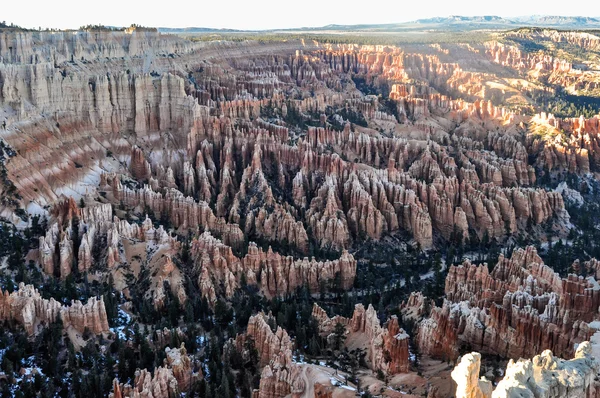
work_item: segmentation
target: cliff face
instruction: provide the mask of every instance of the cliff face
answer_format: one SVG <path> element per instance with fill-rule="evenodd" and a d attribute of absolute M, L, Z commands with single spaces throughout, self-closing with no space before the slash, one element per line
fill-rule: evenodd
<path fill-rule="evenodd" d="M 380 370 L 385 374 L 392 375 L 409 371 L 409 362 L 408 335 L 404 330 L 399 328 L 397 317 L 389 319 L 385 328 L 381 326 L 375 310 L 370 304 L 366 311 L 362 304 L 357 304 L 351 319 L 338 316 L 329 318 L 323 309 L 314 303 L 312 315 L 317 321 L 322 335 L 327 336 L 333 333 L 335 326 L 339 323 L 345 326 L 348 335 L 346 341 L 362 339 L 366 340 L 367 359 L 371 368 L 376 371 Z"/>
<path fill-rule="evenodd" d="M 41 325 L 47 325 L 61 318 L 64 328 L 72 327 L 80 333 L 84 332 L 86 328 L 96 335 L 110 331 L 103 299 L 90 298 L 85 305 L 78 301 L 73 301 L 70 306 L 65 306 L 51 298 L 50 300 L 44 299 L 32 285 L 25 285 L 21 283 L 18 289 L 12 293 L 0 292 L 0 319 L 21 324 L 30 335 L 36 334 Z"/>
<path fill-rule="evenodd" d="M 144 136 L 159 129 L 174 129 L 190 123 L 190 113 L 194 113 L 194 104 L 186 99 L 184 89 L 185 83 L 181 77 L 168 73 L 158 76 L 146 72 L 129 73 L 118 68 L 102 73 L 98 70 L 86 73 L 65 67 L 61 69 L 55 68 L 52 62 L 42 62 L 29 65 L 1 65 L 0 72 L 4 82 L 0 102 L 16 106 L 17 113 L 13 118 L 17 120 L 34 119 L 40 113 L 60 111 L 65 119 L 61 118 L 65 126 L 64 133 L 69 133 L 72 127 L 83 127 L 93 132 L 94 138 L 131 129 Z M 60 121 L 56 131 L 63 132 Z"/>
<path fill-rule="evenodd" d="M 570 355 L 575 344 L 590 338 L 595 330 L 587 323 L 596 319 L 599 307 L 597 283 L 593 277 L 584 278 L 573 275 L 562 278 L 542 262 L 533 247 L 515 250 L 509 259 L 501 255 L 495 268 L 490 273 L 485 265 L 476 266 L 467 261 L 463 265 L 450 267 L 446 282 L 446 300 L 441 308 L 433 308 L 430 318 L 420 323 L 417 341 L 423 352 L 439 357 L 454 358 L 458 357 L 458 347 L 464 343 L 480 351 L 510 358 L 524 357 L 548 348 L 562 355 Z"/>
<path fill-rule="evenodd" d="M 56 65 L 73 60 L 84 60 L 91 61 L 103 58 L 119 58 L 127 56 L 135 58 L 142 56 L 149 51 L 156 54 L 184 54 L 193 50 L 194 44 L 171 35 L 163 35 L 156 32 L 136 30 L 131 33 L 119 32 L 87 32 L 81 31 L 74 34 L 70 32 L 0 32 L 0 58 L 4 64 L 33 64 L 53 61 Z"/>
<path fill-rule="evenodd" d="M 570 360 L 564 360 L 553 356 L 551 351 L 547 350 L 531 359 L 520 359 L 516 362 L 511 360 L 508 365 L 504 377 L 494 389 L 491 383 L 483 378 L 479 380 L 480 354 L 474 353 L 464 355 L 459 363 L 452 372 L 452 377 L 457 385 L 456 398 L 508 398 L 516 395 L 549 398 L 573 396 L 584 397 L 597 396 L 597 383 L 595 379 L 600 365 L 592 355 L 592 345 L 588 342 L 583 342 L 577 347 L 574 358 Z"/>
<path fill-rule="evenodd" d="M 443 307 L 433 307 L 428 317 L 418 324 L 418 332 L 415 339 L 420 351 L 426 355 L 444 360 L 448 360 L 457 358 L 459 354 L 459 347 L 458 332 L 460 325 L 464 324 L 463 306 L 459 305 L 454 305 L 444 300 Z"/>

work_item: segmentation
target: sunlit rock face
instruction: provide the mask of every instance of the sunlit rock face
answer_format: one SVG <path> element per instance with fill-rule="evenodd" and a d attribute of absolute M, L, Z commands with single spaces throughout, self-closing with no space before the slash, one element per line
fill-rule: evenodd
<path fill-rule="evenodd" d="M 586 173 L 594 162 L 597 129 L 594 120 L 561 120 L 543 115 L 532 119 L 478 98 L 484 75 L 464 70 L 460 63 L 443 61 L 439 54 L 420 54 L 411 49 L 379 46 L 321 45 L 293 42 L 264 45 L 227 43 L 191 43 L 177 37 L 142 31 L 129 34 L 114 32 L 75 34 L 73 38 L 40 32 L 3 34 L 2 91 L 0 105 L 9 110 L 4 140 L 16 151 L 7 163 L 7 174 L 22 198 L 17 205 L 34 209 L 52 204 L 64 194 L 76 198 L 97 193 L 110 179 L 113 202 L 141 212 L 147 208 L 169 220 L 175 228 L 208 230 L 232 248 L 244 250 L 245 240 L 258 240 L 289 247 L 304 255 L 316 250 L 340 252 L 368 239 L 379 240 L 392 233 L 407 232 L 422 248 L 432 247 L 435 238 L 467 240 L 472 229 L 479 238 L 504 239 L 526 225 L 569 221 L 561 195 L 535 187 L 535 166 Z M 549 142 L 523 130 L 523 122 L 569 130 L 571 141 Z M 306 128 L 299 139 L 284 118 L 313 112 L 324 114 L 323 126 Z M 362 95 L 348 76 L 363 78 L 376 88 L 388 84 L 393 106 L 384 108 L 381 98 Z M 503 63 L 509 51 L 496 44 L 486 44 L 478 56 Z M 472 102 L 439 94 L 434 87 L 466 88 Z M 60 266 L 66 274 L 70 257 L 77 255 L 62 238 Z M 542 62 L 543 70 L 570 73 L 560 62 L 530 61 L 526 67 Z M 44 268 L 53 273 L 49 259 L 54 241 L 45 242 Z M 334 119 L 325 114 L 327 107 L 346 110 Z M 85 269 L 91 264 L 84 245 L 81 264 Z M 126 69 L 120 57 L 132 57 Z M 139 54 L 152 54 L 151 64 Z M 135 180 L 122 185 L 122 177 Z M 85 72 L 75 66 L 85 62 Z"/>
<path fill-rule="evenodd" d="M 539 397 L 547 398 L 562 397 L 584 397 L 597 396 L 598 390 L 597 375 L 600 365 L 592 355 L 592 343 L 585 341 L 576 348 L 574 359 L 566 360 L 553 356 L 551 350 L 546 350 L 532 359 L 520 359 L 516 361 L 510 360 L 503 378 L 494 389 L 491 382 L 483 378 L 479 378 L 481 355 L 476 352 L 464 355 L 452 372 L 452 377 L 457 385 L 456 398 L 482 398 Z"/>

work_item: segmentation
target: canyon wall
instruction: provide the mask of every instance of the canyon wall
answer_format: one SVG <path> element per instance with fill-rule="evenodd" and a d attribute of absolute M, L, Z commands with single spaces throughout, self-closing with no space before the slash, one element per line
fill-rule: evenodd
<path fill-rule="evenodd" d="M 187 74 L 178 70 L 201 50 L 214 57 L 213 44 L 190 44 L 172 37 L 139 33 L 144 47 L 152 48 L 157 41 L 155 71 L 138 72 L 144 61 L 133 57 L 131 73 L 82 75 L 69 64 L 60 71 L 44 62 L 32 62 L 32 54 L 20 56 L 31 61 L 34 73 L 10 62 L 6 64 L 2 103 L 26 113 L 42 112 L 53 116 L 16 124 L 11 119 L 3 137 L 16 154 L 7 164 L 7 175 L 20 193 L 22 205 L 37 209 L 55 201 L 65 192 L 77 197 L 100 190 L 112 195 L 113 201 L 142 213 L 147 209 L 168 219 L 175 228 L 208 230 L 232 248 L 242 248 L 245 238 L 283 245 L 305 254 L 315 249 L 339 252 L 364 239 L 378 239 L 398 231 L 407 231 L 424 249 L 433 245 L 433 236 L 465 240 L 473 229 L 479 238 L 504 238 L 524 225 L 569 221 L 560 194 L 533 187 L 536 172 L 528 163 L 528 150 L 538 154 L 538 165 L 571 164 L 548 144 L 520 139 L 522 117 L 482 100 L 469 102 L 440 95 L 432 88 L 463 72 L 457 64 L 440 61 L 438 56 L 409 53 L 394 47 L 327 45 L 319 50 L 293 51 L 275 44 L 260 51 L 284 51 L 280 60 L 259 52 L 249 59 L 240 60 L 236 43 L 224 44 L 221 55 L 231 64 L 208 64 Z M 361 113 L 370 124 L 389 123 L 403 133 L 390 138 L 376 133 L 375 128 L 357 128 L 342 118 L 342 131 L 330 127 L 308 127 L 306 137 L 289 144 L 290 129 L 259 117 L 266 107 L 282 113 L 324 111 L 327 106 L 343 106 Z M 364 74 L 378 86 L 393 78 L 390 95 L 397 105 L 395 111 L 382 111 L 377 98 L 357 97 L 356 87 L 341 84 L 346 73 Z M 290 84 L 300 88 L 317 87 L 314 98 L 286 100 L 280 91 Z M 119 66 L 118 51 L 111 35 L 94 38 L 112 51 L 107 65 Z M 161 54 L 172 50 L 174 55 L 173 68 L 167 73 Z M 577 170 L 586 171 L 586 151 L 578 151 Z M 83 49 L 95 48 L 88 34 L 81 35 Z M 462 125 L 450 136 L 448 124 L 435 118 Z M 412 85 L 409 79 L 421 79 L 431 85 Z M 70 248 L 66 240 L 60 248 L 68 258 Z M 418 137 L 418 145 L 405 137 Z M 456 150 L 445 149 L 451 141 Z M 61 51 L 72 52 L 68 44 Z M 38 88 L 26 91 L 27 84 Z M 26 176 L 19 170 L 31 170 Z M 127 178 L 130 173 L 137 185 Z"/>

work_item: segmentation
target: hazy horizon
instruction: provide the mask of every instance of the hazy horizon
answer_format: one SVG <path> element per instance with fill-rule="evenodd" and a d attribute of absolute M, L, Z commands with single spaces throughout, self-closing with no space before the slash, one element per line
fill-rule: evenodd
<path fill-rule="evenodd" d="M 403 3 L 387 0 L 375 3 L 352 5 L 348 2 L 307 0 L 297 3 L 286 3 L 270 0 L 215 2 L 209 4 L 191 3 L 180 0 L 172 0 L 163 7 L 153 7 L 150 2 L 107 0 L 95 8 L 82 7 L 82 3 L 74 0 L 66 0 L 57 7 L 55 3 L 39 0 L 27 2 L 12 2 L 4 6 L 1 20 L 31 29 L 44 28 L 75 29 L 83 25 L 98 24 L 109 26 L 128 26 L 133 23 L 145 26 L 172 28 L 201 27 L 220 29 L 259 30 L 317 27 L 329 25 L 381 24 L 400 23 L 422 19 L 455 15 L 466 16 L 480 16 L 489 15 L 511 18 L 528 15 L 571 16 L 600 17 L 600 3 L 594 4 L 584 10 L 579 7 L 565 10 L 564 3 L 552 1 L 539 4 L 512 0 L 503 1 L 501 10 L 497 5 L 482 2 L 454 3 L 438 0 L 430 1 L 420 8 L 405 8 Z"/>

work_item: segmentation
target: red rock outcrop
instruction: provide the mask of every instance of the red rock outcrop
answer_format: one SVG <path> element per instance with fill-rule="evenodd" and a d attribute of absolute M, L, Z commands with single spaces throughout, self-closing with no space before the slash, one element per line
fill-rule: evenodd
<path fill-rule="evenodd" d="M 193 372 L 192 364 L 184 345 L 182 344 L 180 348 L 166 348 L 165 351 L 166 356 L 165 361 L 165 366 L 172 370 L 174 376 L 177 381 L 179 391 L 185 392 L 189 390 L 194 379 L 201 377 L 201 372 L 197 373 Z"/>
<path fill-rule="evenodd" d="M 22 282 L 14 293 L 0 292 L 0 319 L 21 324 L 30 335 L 36 334 L 41 325 L 47 325 L 60 318 L 65 328 L 72 327 L 82 334 L 87 328 L 91 333 L 98 334 L 110 331 L 103 299 L 90 298 L 87 303 L 83 304 L 79 301 L 73 301 L 70 306 L 65 306 L 51 298 L 50 300 L 44 299 L 32 285 L 24 285 Z"/>
<path fill-rule="evenodd" d="M 250 339 L 258 353 L 259 365 L 263 366 L 260 381 L 259 388 L 253 392 L 253 398 L 268 398 L 301 397 L 314 394 L 320 397 L 330 397 L 338 390 L 331 379 L 332 373 L 327 372 L 315 365 L 293 362 L 292 353 L 293 344 L 286 331 L 278 327 L 274 332 L 269 325 L 275 321 L 272 316 L 260 313 L 250 317 L 247 332 L 237 337 L 234 343 L 242 356 L 247 355 L 247 344 Z"/>
<path fill-rule="evenodd" d="M 338 260 L 328 261 L 317 261 L 313 258 L 295 259 L 290 256 L 285 257 L 271 250 L 265 252 L 253 244 L 249 245 L 247 254 L 241 259 L 235 256 L 231 248 L 206 232 L 191 242 L 191 253 L 197 267 L 200 272 L 199 285 L 204 296 L 211 300 L 216 299 L 215 288 L 223 284 L 225 288 L 223 293 L 228 297 L 232 296 L 235 289 L 240 286 L 243 274 L 248 284 L 258 284 L 264 294 L 271 297 L 293 293 L 298 287 L 307 286 L 311 292 L 318 292 L 322 283 L 331 284 L 338 278 L 341 289 L 348 289 L 352 286 L 356 273 L 356 260 L 345 250 Z"/>
<path fill-rule="evenodd" d="M 541 113 L 532 119 L 533 125 L 527 141 L 529 151 L 538 155 L 537 160 L 538 165 L 550 171 L 557 170 L 562 170 L 574 173 L 589 173 L 593 165 L 600 161 L 600 118 L 596 116 L 589 119 L 581 118 L 563 119 L 557 118 L 550 114 Z"/>
<path fill-rule="evenodd" d="M 432 306 L 432 301 L 428 299 L 420 292 L 411 292 L 411 293 L 407 301 L 402 303 L 400 307 L 403 319 L 410 319 L 416 321 L 421 320 L 422 316 L 428 315 L 429 310 Z"/>
<path fill-rule="evenodd" d="M 131 162 L 130 167 L 132 175 L 137 179 L 141 181 L 147 181 L 152 175 L 150 164 L 147 162 L 142 149 L 136 146 L 133 146 L 131 154 Z"/>
<path fill-rule="evenodd" d="M 307 212 L 306 217 L 311 228 L 313 235 L 323 248 L 338 250 L 349 247 L 350 239 L 346 217 L 342 209 L 342 205 L 337 194 L 337 188 L 334 178 L 329 178 L 327 182 L 320 188 L 318 194 L 312 199 L 309 210 Z M 298 203 L 304 204 L 306 197 L 302 192 L 298 192 L 294 195 Z M 302 187 L 302 174 L 299 172 L 300 181 L 298 190 Z"/>
<path fill-rule="evenodd" d="M 286 330 L 279 327 L 274 333 L 267 322 L 267 315 L 260 313 L 250 317 L 245 337 L 254 340 L 254 346 L 258 353 L 260 367 L 266 366 L 273 360 L 281 360 L 280 362 L 285 363 L 284 357 L 291 357 L 293 347 L 293 343 Z"/>
<path fill-rule="evenodd" d="M 430 318 L 420 323 L 417 343 L 422 351 L 434 356 L 452 359 L 458 357 L 458 347 L 464 343 L 482 352 L 496 354 L 509 358 L 520 358 L 548 348 L 562 354 L 571 354 L 575 344 L 590 338 L 595 330 L 587 323 L 597 319 L 600 300 L 598 282 L 592 277 L 585 278 L 572 275 L 562 278 L 542 262 L 533 247 L 514 251 L 510 260 L 501 255 L 494 270 L 490 273 L 485 264 L 476 266 L 467 261 L 463 265 L 450 267 L 446 282 L 446 294 L 449 301 L 445 301 L 442 308 L 433 308 Z"/>
<path fill-rule="evenodd" d="M 301 394 L 305 388 L 305 382 L 300 375 L 303 367 L 292 362 L 292 353 L 293 343 L 286 331 L 279 326 L 274 333 L 267 322 L 267 315 L 260 313 L 250 317 L 246 333 L 237 337 L 236 342 L 239 351 L 243 351 L 244 342 L 248 339 L 252 340 L 259 356 L 259 366 L 263 367 L 259 388 L 255 395 L 259 398 L 282 398 L 291 394 Z"/>
<path fill-rule="evenodd" d="M 172 370 L 165 367 L 159 367 L 155 369 L 153 376 L 147 369 L 136 370 L 135 375 L 135 379 L 133 385 L 119 383 L 118 379 L 113 379 L 113 391 L 110 395 L 111 398 L 135 398 L 139 397 L 154 398 L 170 398 L 179 394 L 177 380 L 174 376 Z"/>
<path fill-rule="evenodd" d="M 415 337 L 415 341 L 421 353 L 432 357 L 447 360 L 457 359 L 459 353 L 458 329 L 463 322 L 467 314 L 463 315 L 464 307 L 460 305 L 452 305 L 449 301 L 444 301 L 443 307 L 433 307 L 428 318 L 419 323 L 417 335 Z"/>
<path fill-rule="evenodd" d="M 329 318 L 323 309 L 314 303 L 312 315 L 318 322 L 321 335 L 330 335 L 338 323 L 344 325 L 348 334 L 347 339 L 357 339 L 356 335 L 364 336 L 366 340 L 367 361 L 373 370 L 380 370 L 385 374 L 391 375 L 409 371 L 409 365 L 408 334 L 399 328 L 398 321 L 395 316 L 389 319 L 385 327 L 381 327 L 380 322 L 374 309 L 371 304 L 366 311 L 361 303 L 356 305 L 353 315 L 350 319 L 339 316 Z"/>
<path fill-rule="evenodd" d="M 156 229 L 148 216 L 141 224 L 133 223 L 112 216 L 113 210 L 111 204 L 89 205 L 83 209 L 78 208 L 67 217 L 59 211 L 54 211 L 57 222 L 53 222 L 46 235 L 40 238 L 40 246 L 38 252 L 40 264 L 46 273 L 53 273 L 55 261 L 60 261 L 60 276 L 65 279 L 71 271 L 74 262 L 73 255 L 74 239 L 73 220 L 78 219 L 78 228 L 77 233 L 80 237 L 77 261 L 77 266 L 80 272 L 89 271 L 95 265 L 101 268 L 104 264 L 115 277 L 119 272 L 119 267 L 134 260 L 132 256 L 136 249 L 143 247 L 144 259 L 151 271 L 150 287 L 146 294 L 148 299 L 154 303 L 155 308 L 159 309 L 163 306 L 165 297 L 164 284 L 167 282 L 173 295 L 183 304 L 187 299 L 183 283 L 184 279 L 180 270 L 171 259 L 180 250 L 180 245 L 176 238 L 167 233 L 161 225 Z M 58 245 L 54 243 L 60 234 L 64 238 Z M 67 226 L 63 230 L 58 229 L 61 223 Z M 152 247 L 151 251 L 145 250 Z M 142 262 L 141 256 L 137 255 Z"/>
<path fill-rule="evenodd" d="M 138 369 L 135 373 L 135 377 L 133 385 L 120 383 L 116 377 L 113 381 L 113 391 L 109 396 L 113 398 L 135 398 L 139 397 L 156 398 L 169 398 L 179 394 L 188 392 L 193 381 L 201 377 L 201 373 L 195 373 L 191 361 L 183 345 L 179 348 L 171 348 L 167 347 L 165 350 L 166 357 L 164 361 L 164 365 L 155 369 L 153 374 L 145 369 Z"/>

